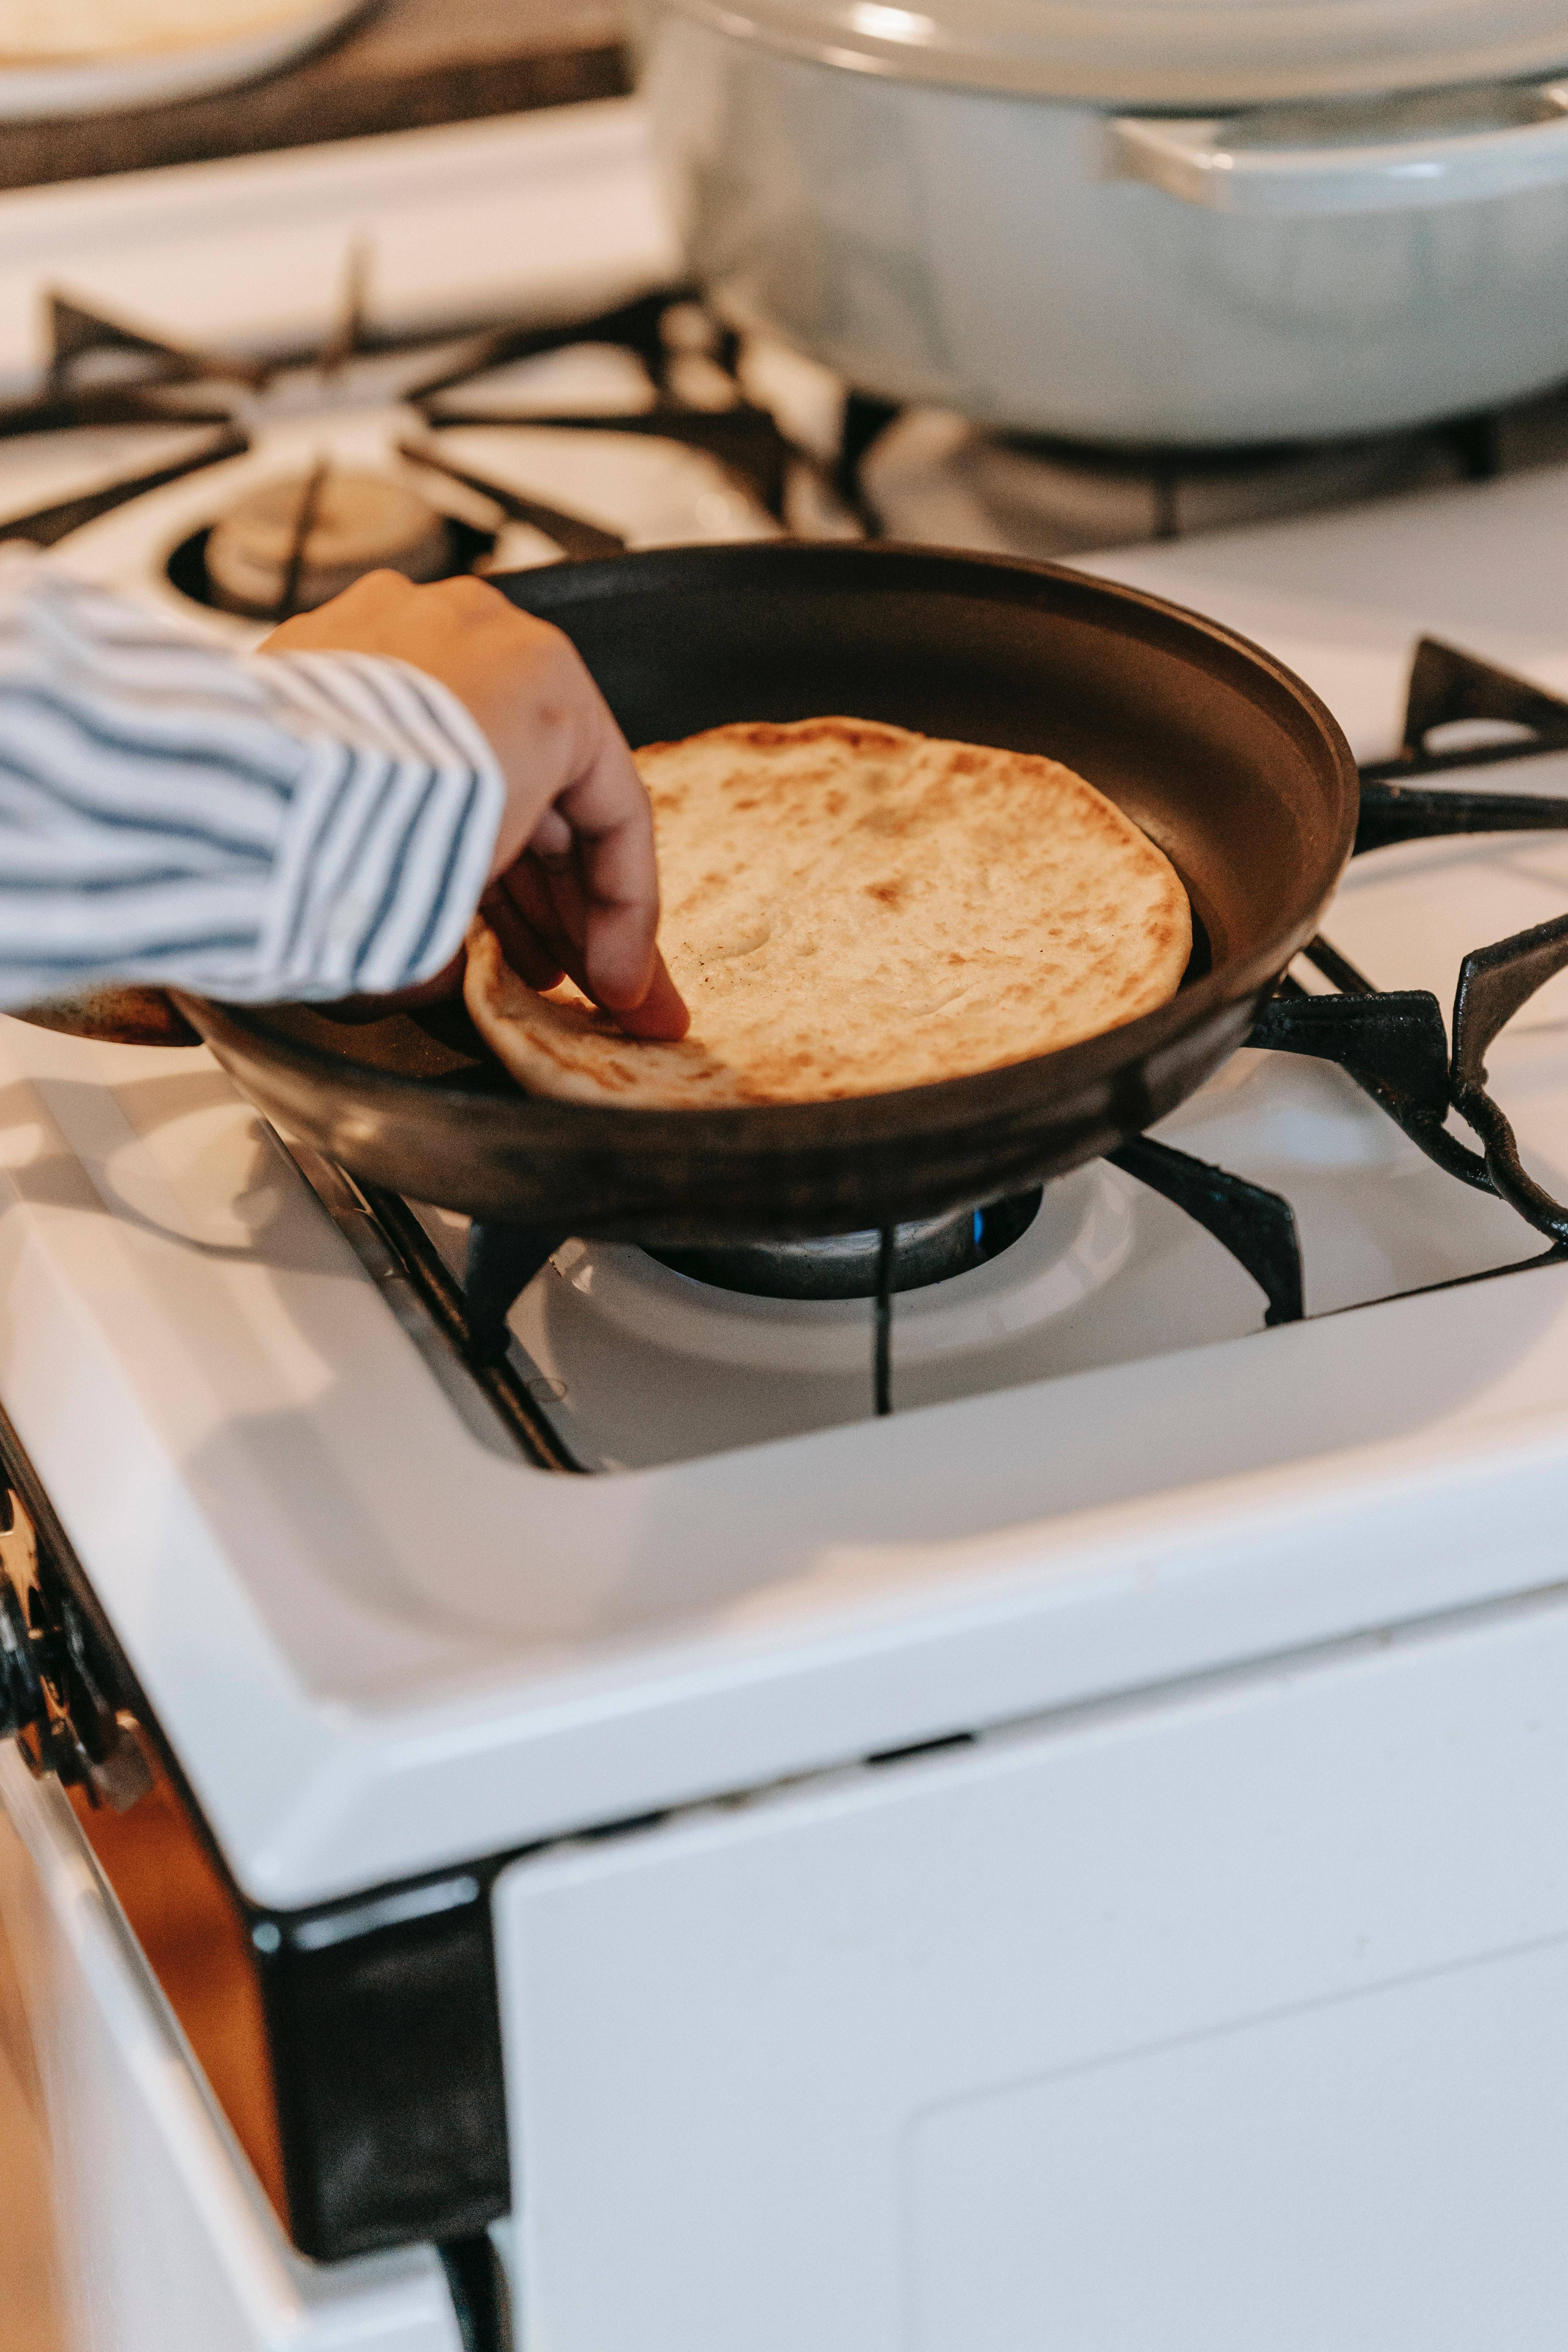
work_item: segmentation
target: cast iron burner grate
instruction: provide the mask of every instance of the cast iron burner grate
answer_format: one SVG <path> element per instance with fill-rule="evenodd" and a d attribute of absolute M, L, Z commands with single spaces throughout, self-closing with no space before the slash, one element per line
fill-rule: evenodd
<path fill-rule="evenodd" d="M 1310 995 L 1288 977 L 1265 1010 L 1249 1042 L 1277 1050 L 1311 1055 L 1338 1063 L 1436 1164 L 1463 1181 L 1496 1194 L 1552 1244 L 1547 1260 L 1568 1249 L 1568 1213 L 1523 1168 L 1513 1127 L 1487 1091 L 1486 1055 L 1506 1024 L 1551 977 L 1568 967 L 1568 914 L 1472 951 L 1461 963 L 1449 1038 L 1436 998 L 1428 991 L 1380 992 L 1321 937 L 1306 952 L 1337 993 Z M 1363 769 L 1362 810 L 1354 853 L 1442 835 L 1568 829 L 1568 798 L 1437 788 L 1404 780 L 1533 758 L 1568 749 L 1568 703 L 1468 654 L 1426 638 L 1415 649 L 1401 752 Z M 1440 747 L 1434 739 L 1447 727 L 1479 720 L 1508 730 L 1502 739 L 1462 749 Z M 1481 1148 L 1469 1149 L 1447 1125 L 1450 1110 L 1471 1130 Z"/>
<path fill-rule="evenodd" d="M 241 395 L 259 396 L 284 372 L 310 366 L 329 382 L 357 360 L 439 351 L 442 364 L 395 397 L 424 420 L 426 438 L 398 445 L 401 458 L 482 496 L 506 517 L 541 530 L 569 561 L 624 552 L 626 541 L 590 519 L 522 493 L 443 456 L 439 440 L 447 429 L 476 425 L 637 435 L 673 441 L 703 453 L 729 472 L 776 520 L 782 520 L 790 469 L 816 464 L 784 435 L 771 414 L 745 398 L 736 376 L 738 339 L 715 324 L 705 331 L 710 406 L 684 399 L 678 386 L 681 365 L 693 355 L 689 320 L 698 312 L 690 289 L 670 286 L 594 315 L 547 327 L 513 322 L 476 331 L 452 362 L 453 333 L 395 335 L 377 329 L 366 315 L 367 255 L 356 247 L 347 260 L 338 317 L 321 341 L 265 363 L 197 347 L 115 317 L 55 290 L 46 298 L 49 353 L 37 394 L 0 409 L 0 440 L 101 425 L 211 426 L 211 436 L 174 461 L 0 520 L 0 536 L 51 548 L 94 520 L 177 479 L 246 453 L 252 445 L 239 412 Z M 546 413 L 525 406 L 462 408 L 461 387 L 502 366 L 585 343 L 612 344 L 637 358 L 653 388 L 651 405 L 627 412 Z M 187 597 L 207 603 L 201 535 L 176 551 L 171 576 Z M 453 569 L 467 569 L 489 550 L 490 539 L 470 528 L 458 532 Z M 321 485 L 319 476 L 300 509 L 300 538 L 304 541 Z M 194 406 L 180 387 L 212 386 L 212 404 Z M 287 593 L 276 618 L 287 616 Z"/>
<path fill-rule="evenodd" d="M 1209 449 L 1185 446 L 1124 450 L 1049 436 L 996 431 L 996 444 L 1044 463 L 1122 479 L 1135 477 L 1147 489 L 1148 535 L 1160 542 L 1189 536 L 1184 491 L 1196 485 L 1258 477 L 1259 470 L 1309 462 L 1322 453 L 1318 444 L 1244 445 Z M 852 390 L 847 394 L 833 481 L 837 496 L 873 539 L 890 535 L 868 478 L 876 470 L 868 463 L 894 427 L 912 413 L 905 405 Z M 1504 469 L 1504 419 L 1497 413 L 1484 412 L 1436 422 L 1424 430 L 1434 458 L 1444 452 L 1453 478 L 1472 482 L 1490 481 Z M 1384 436 L 1384 447 L 1397 443 L 1399 436 Z"/>

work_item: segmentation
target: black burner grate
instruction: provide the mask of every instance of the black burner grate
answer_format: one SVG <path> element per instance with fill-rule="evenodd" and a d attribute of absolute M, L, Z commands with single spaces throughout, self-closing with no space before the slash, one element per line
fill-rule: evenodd
<path fill-rule="evenodd" d="M 505 514 L 540 528 L 571 559 L 623 551 L 626 541 L 589 519 L 530 498 L 441 456 L 438 438 L 445 429 L 475 425 L 635 434 L 674 441 L 701 452 L 722 467 L 778 520 L 783 517 L 790 467 L 814 464 L 784 436 L 772 415 L 745 399 L 735 375 L 737 339 L 714 326 L 705 355 L 720 394 L 712 407 L 684 401 L 674 385 L 678 351 L 668 323 L 692 312 L 691 289 L 673 286 L 591 317 L 552 326 L 505 324 L 472 335 L 460 355 L 407 386 L 399 398 L 425 418 L 429 440 L 403 446 L 399 454 L 482 495 Z M 46 298 L 50 346 L 39 393 L 0 411 L 0 438 L 106 424 L 214 425 L 215 436 L 176 464 L 126 477 L 77 499 L 0 519 L 0 536 L 48 545 L 147 491 L 246 451 L 251 444 L 234 405 L 240 394 L 260 394 L 283 369 L 309 365 L 331 380 L 356 358 L 428 350 L 450 355 L 453 335 L 392 336 L 376 330 L 366 314 L 367 255 L 356 247 L 347 260 L 338 317 L 321 342 L 268 364 L 184 344 L 152 327 L 130 323 L 55 290 Z M 547 414 L 530 409 L 462 408 L 461 387 L 503 365 L 585 343 L 613 343 L 639 360 L 654 389 L 653 405 L 626 413 Z M 195 383 L 214 387 L 213 404 L 197 407 L 172 393 Z"/>
<path fill-rule="evenodd" d="M 1265 1012 L 1251 1042 L 1338 1062 L 1434 1161 L 1461 1181 L 1493 1192 L 1556 1247 L 1568 1245 L 1568 1213 L 1523 1170 L 1512 1125 L 1487 1091 L 1486 1054 L 1506 1024 L 1546 982 L 1568 966 L 1568 915 L 1473 950 L 1461 964 L 1449 1038 L 1437 1001 L 1428 991 L 1379 992 L 1322 939 L 1307 952 L 1338 993 L 1310 996 L 1289 979 Z M 1363 768 L 1362 811 L 1354 854 L 1397 843 L 1454 835 L 1568 829 L 1568 798 L 1427 787 L 1395 780 L 1524 761 L 1568 750 L 1568 702 L 1489 664 L 1430 639 L 1416 646 L 1401 753 Z M 1440 730 L 1461 722 L 1497 725 L 1509 730 L 1500 740 L 1449 749 L 1434 741 Z M 1482 1146 L 1477 1153 L 1450 1130 L 1449 1112 L 1456 1113 Z"/>

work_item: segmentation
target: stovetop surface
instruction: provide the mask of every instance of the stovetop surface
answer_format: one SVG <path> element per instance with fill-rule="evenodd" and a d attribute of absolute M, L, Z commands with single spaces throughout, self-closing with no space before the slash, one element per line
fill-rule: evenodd
<path fill-rule="evenodd" d="M 390 333 L 463 330 L 519 313 L 562 318 L 673 278 L 680 267 L 674 236 L 654 193 L 641 115 L 632 100 L 610 100 L 483 121 L 350 139 L 292 152 L 251 154 L 0 193 L 0 400 L 32 390 L 47 352 L 44 289 L 49 287 L 195 342 L 279 354 L 310 344 L 334 322 L 346 257 L 359 241 L 374 248 L 371 301 L 378 325 Z"/>

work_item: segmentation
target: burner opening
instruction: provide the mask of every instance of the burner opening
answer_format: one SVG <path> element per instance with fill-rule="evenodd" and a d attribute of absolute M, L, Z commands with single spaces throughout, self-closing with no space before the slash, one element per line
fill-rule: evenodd
<path fill-rule="evenodd" d="M 472 572 L 495 550 L 495 535 L 455 516 L 430 511 L 437 533 L 430 544 L 430 567 L 415 571 L 403 562 L 386 558 L 361 563 L 358 569 L 328 583 L 313 561 L 302 570 L 291 607 L 296 611 L 311 610 L 371 569 L 392 568 L 424 582 Z M 236 594 L 225 594 L 214 577 L 209 550 L 220 525 L 215 522 L 189 535 L 172 551 L 165 562 L 166 577 L 180 594 L 206 608 L 233 611 L 264 622 L 276 618 L 283 596 L 284 574 L 279 572 L 277 592 L 270 604 L 240 602 Z"/>
<path fill-rule="evenodd" d="M 648 1250 L 647 1255 L 676 1272 L 720 1288 L 755 1297 L 817 1300 L 874 1297 L 878 1291 L 879 1230 L 872 1228 L 846 1234 L 800 1241 Z M 1041 1187 L 1000 1202 L 898 1224 L 892 1286 L 895 1292 L 927 1287 L 991 1261 L 1021 1238 L 1033 1223 L 1042 1202 Z"/>

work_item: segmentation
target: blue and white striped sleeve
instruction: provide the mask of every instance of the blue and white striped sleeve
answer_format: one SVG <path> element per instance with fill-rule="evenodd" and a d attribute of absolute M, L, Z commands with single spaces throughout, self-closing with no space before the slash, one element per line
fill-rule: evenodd
<path fill-rule="evenodd" d="M 501 775 L 489 742 L 463 704 L 437 680 L 395 659 L 336 652 L 240 656 L 35 560 L 8 552 L 0 564 L 0 1008 L 111 982 L 170 983 L 230 1001 L 321 1000 L 397 989 L 433 976 L 456 954 L 486 879 L 504 799 Z"/>

